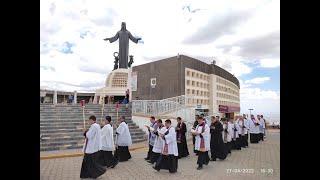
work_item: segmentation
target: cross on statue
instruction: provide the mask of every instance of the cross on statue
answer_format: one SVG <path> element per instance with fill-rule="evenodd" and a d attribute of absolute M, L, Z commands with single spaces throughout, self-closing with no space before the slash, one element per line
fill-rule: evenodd
<path fill-rule="evenodd" d="M 119 68 L 124 68 L 126 69 L 132 65 L 128 65 L 129 43 L 129 39 L 137 44 L 140 39 L 142 38 L 137 38 L 133 36 L 132 35 L 126 28 L 126 23 L 124 22 L 122 22 L 121 26 L 121 30 L 117 32 L 117 33 L 114 37 L 108 38 L 103 39 L 112 43 L 118 39 L 119 39 L 119 52 L 115 62 L 116 63 L 119 62 Z M 129 58 L 131 59 L 131 58 L 133 59 L 133 56 Z M 115 69 L 117 67 L 115 63 Z M 133 60 L 131 60 L 131 64 L 133 61 Z"/>

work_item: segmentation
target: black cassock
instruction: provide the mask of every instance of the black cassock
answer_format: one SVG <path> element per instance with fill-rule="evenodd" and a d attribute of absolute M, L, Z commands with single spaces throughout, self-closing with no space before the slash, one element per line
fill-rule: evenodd
<path fill-rule="evenodd" d="M 85 153 L 84 156 L 81 168 L 80 177 L 81 178 L 96 178 L 102 175 L 106 172 L 106 170 L 103 166 L 99 164 L 98 160 L 100 155 L 99 152 L 94 152 L 96 153 L 89 154 Z"/>
<path fill-rule="evenodd" d="M 114 167 L 118 162 L 118 161 L 114 156 L 112 153 L 112 151 L 106 151 L 102 150 L 100 151 L 99 152 L 99 157 L 98 161 L 100 165 L 101 164 L 103 166 L 110 167 Z"/>
<path fill-rule="evenodd" d="M 128 146 L 118 146 L 115 151 L 114 156 L 115 157 L 117 161 L 121 162 L 128 161 L 130 158 L 131 160 L 131 154 L 130 154 Z"/>
<path fill-rule="evenodd" d="M 225 159 L 228 153 L 228 150 L 223 141 L 222 134 L 223 129 L 223 125 L 220 122 L 216 121 L 216 122 L 211 124 L 210 127 L 211 138 L 210 142 L 211 158 L 214 159 L 218 158 L 223 160 L 224 159 Z"/>
<path fill-rule="evenodd" d="M 180 123 L 177 124 L 177 127 L 181 129 L 177 130 L 176 131 L 177 142 L 178 150 L 178 156 L 179 158 L 186 157 L 189 155 L 187 143 L 186 138 L 186 133 L 187 131 L 186 124 L 182 122 L 182 124 Z"/>

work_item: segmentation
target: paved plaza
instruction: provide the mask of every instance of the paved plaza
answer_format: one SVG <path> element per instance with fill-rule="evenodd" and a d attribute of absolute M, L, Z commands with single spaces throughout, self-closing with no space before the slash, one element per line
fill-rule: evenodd
<path fill-rule="evenodd" d="M 178 172 L 174 174 L 170 174 L 167 170 L 162 170 L 158 172 L 152 168 L 152 166 L 143 159 L 146 156 L 147 148 L 143 148 L 131 151 L 132 159 L 127 162 L 121 162 L 113 169 L 107 169 L 107 172 L 102 176 L 97 179 L 102 180 L 112 180 L 143 179 L 153 180 L 168 179 L 187 179 L 208 180 L 212 179 L 223 180 L 230 180 L 234 179 L 241 180 L 252 180 L 269 179 L 276 180 L 280 179 L 280 134 L 279 130 L 268 130 L 267 138 L 264 142 L 257 144 L 249 144 L 250 148 L 243 148 L 239 151 L 233 150 L 231 156 L 229 155 L 225 161 L 210 161 L 209 165 L 204 167 L 202 170 L 196 170 L 197 164 L 196 165 L 197 157 L 192 153 L 192 144 L 189 140 L 189 151 L 191 154 L 189 157 L 179 160 L 178 165 Z M 81 156 L 76 157 L 71 157 L 41 160 L 40 165 L 40 180 L 75 180 L 79 179 L 82 160 Z"/>

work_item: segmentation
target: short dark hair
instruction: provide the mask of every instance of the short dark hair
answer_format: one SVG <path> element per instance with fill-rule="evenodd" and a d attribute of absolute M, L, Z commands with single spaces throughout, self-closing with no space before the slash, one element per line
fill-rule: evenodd
<path fill-rule="evenodd" d="M 216 119 L 216 117 L 215 116 L 211 116 L 212 119 Z"/>
<path fill-rule="evenodd" d="M 172 120 L 168 119 L 164 121 L 166 122 L 164 123 L 170 123 L 171 125 L 171 121 Z"/>
<path fill-rule="evenodd" d="M 109 122 L 111 122 L 111 116 L 106 116 L 105 119 Z"/>
<path fill-rule="evenodd" d="M 198 119 L 203 119 L 202 115 L 201 117 L 200 115 Z"/>
<path fill-rule="evenodd" d="M 154 120 L 155 120 L 155 117 L 153 116 L 149 117 Z"/>
<path fill-rule="evenodd" d="M 177 117 L 177 120 L 181 120 L 181 117 Z"/>
<path fill-rule="evenodd" d="M 162 123 L 162 120 L 160 119 L 157 120 L 158 123 Z"/>
<path fill-rule="evenodd" d="M 125 120 L 125 116 L 121 116 L 122 119 Z"/>
<path fill-rule="evenodd" d="M 96 121 L 96 117 L 93 115 L 92 114 L 89 118 L 89 120 L 91 120 Z"/>

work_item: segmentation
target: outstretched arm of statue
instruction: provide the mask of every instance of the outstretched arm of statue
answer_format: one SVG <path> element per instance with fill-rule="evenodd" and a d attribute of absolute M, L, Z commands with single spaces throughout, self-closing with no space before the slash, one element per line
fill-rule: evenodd
<path fill-rule="evenodd" d="M 129 31 L 129 39 L 134 42 L 137 43 L 138 43 L 139 40 L 141 40 L 141 38 L 136 38 L 133 36 L 132 35 Z"/>
<path fill-rule="evenodd" d="M 111 43 L 115 41 L 119 38 L 119 34 L 117 33 L 114 37 L 108 38 L 103 39 L 106 41 L 109 41 Z"/>

